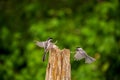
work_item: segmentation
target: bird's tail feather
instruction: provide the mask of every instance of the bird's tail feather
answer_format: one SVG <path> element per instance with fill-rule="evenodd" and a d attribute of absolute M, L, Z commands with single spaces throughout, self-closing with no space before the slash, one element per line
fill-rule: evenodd
<path fill-rule="evenodd" d="M 43 63 L 44 62 L 46 58 L 46 52 L 44 52 L 43 57 L 42 61 L 43 59 Z"/>

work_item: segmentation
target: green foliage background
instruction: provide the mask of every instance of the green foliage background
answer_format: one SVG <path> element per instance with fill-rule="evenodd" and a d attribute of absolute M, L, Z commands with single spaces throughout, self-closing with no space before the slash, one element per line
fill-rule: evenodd
<path fill-rule="evenodd" d="M 96 62 L 89 64 L 85 64 L 83 60 L 77 62 L 73 60 L 74 53 L 71 53 L 71 66 L 72 70 L 71 74 L 72 80 L 119 80 L 120 76 L 120 20 L 120 5 L 118 0 L 0 0 L 0 80 L 45 80 L 45 74 L 47 63 L 47 59 L 46 62 L 42 62 L 43 49 L 35 46 L 34 40 L 38 40 L 41 41 L 45 40 L 49 37 L 53 37 L 54 41 L 58 41 L 57 45 L 62 49 L 67 48 L 74 52 L 76 47 L 79 46 L 83 48 L 89 55 L 96 58 Z"/>

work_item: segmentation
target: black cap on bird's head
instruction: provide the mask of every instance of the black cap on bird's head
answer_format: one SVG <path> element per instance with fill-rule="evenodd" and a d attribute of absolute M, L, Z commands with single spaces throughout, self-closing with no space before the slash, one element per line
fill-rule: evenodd
<path fill-rule="evenodd" d="M 50 37 L 47 39 L 51 41 L 54 39 Z"/>

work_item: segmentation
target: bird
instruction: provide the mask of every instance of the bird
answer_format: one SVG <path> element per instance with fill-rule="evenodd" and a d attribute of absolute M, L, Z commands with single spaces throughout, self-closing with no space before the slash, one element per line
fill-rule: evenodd
<path fill-rule="evenodd" d="M 41 41 L 43 42 L 36 41 L 36 45 L 40 47 L 44 48 L 44 52 L 42 60 L 44 61 L 42 62 L 44 62 L 46 58 L 46 54 L 51 47 L 52 49 L 54 44 L 52 43 L 53 39 L 54 38 L 49 38 L 45 41 Z"/>
<path fill-rule="evenodd" d="M 78 47 L 76 49 L 76 54 L 75 52 L 74 59 L 76 60 L 80 60 L 85 58 L 85 63 L 88 63 L 89 64 L 95 61 L 96 59 L 88 55 L 82 48 Z"/>

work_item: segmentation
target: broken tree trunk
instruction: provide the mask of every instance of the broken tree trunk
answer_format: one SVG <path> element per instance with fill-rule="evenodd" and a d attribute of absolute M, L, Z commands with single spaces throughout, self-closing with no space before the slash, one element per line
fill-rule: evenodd
<path fill-rule="evenodd" d="M 60 49 L 56 47 L 49 50 L 49 58 L 46 71 L 46 75 L 45 80 L 71 80 L 71 72 L 70 57 L 70 50 L 66 49 L 60 50 Z"/>

